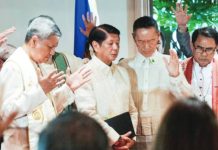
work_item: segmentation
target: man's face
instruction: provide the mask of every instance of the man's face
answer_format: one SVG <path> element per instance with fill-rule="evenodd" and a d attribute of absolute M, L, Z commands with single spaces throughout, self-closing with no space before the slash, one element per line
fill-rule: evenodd
<path fill-rule="evenodd" d="M 39 63 L 43 63 L 47 62 L 49 58 L 53 55 L 54 55 L 55 51 L 55 49 L 58 45 L 59 39 L 60 38 L 54 35 L 52 36 L 51 36 L 47 39 L 42 40 L 37 37 L 33 39 L 34 41 L 34 45 L 31 52 L 31 57 L 35 62 Z"/>
<path fill-rule="evenodd" d="M 136 30 L 134 34 L 133 32 L 133 37 L 134 39 L 139 52 L 139 54 L 140 52 L 143 56 L 148 57 L 152 56 L 155 51 L 156 51 L 159 38 L 159 32 L 157 32 L 155 28 L 151 27 L 152 28 L 141 28 Z"/>
<path fill-rule="evenodd" d="M 115 34 L 107 34 L 107 36 L 106 40 L 103 41 L 101 45 L 100 46 L 97 42 L 94 47 L 96 55 L 96 56 L 106 64 L 109 65 L 117 58 L 119 51 L 119 46 L 120 40 L 119 35 Z"/>
<path fill-rule="evenodd" d="M 193 55 L 196 62 L 202 67 L 206 67 L 212 60 L 214 56 L 215 52 L 215 51 L 217 48 L 217 46 L 214 39 L 212 38 L 207 37 L 199 35 L 193 46 Z"/>

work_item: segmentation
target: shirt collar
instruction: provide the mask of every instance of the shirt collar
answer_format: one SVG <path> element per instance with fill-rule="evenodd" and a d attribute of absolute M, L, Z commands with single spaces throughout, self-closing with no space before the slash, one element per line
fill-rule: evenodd
<path fill-rule="evenodd" d="M 200 67 L 198 63 L 193 59 L 194 66 L 196 70 L 202 70 L 200 69 L 206 70 L 210 70 L 212 67 L 212 62 L 205 67 Z"/>
<path fill-rule="evenodd" d="M 136 57 L 135 58 L 137 62 L 142 63 L 146 63 L 144 62 L 151 64 L 155 63 L 157 60 L 157 56 L 159 52 L 156 50 L 153 54 L 152 56 L 148 57 L 143 56 L 141 53 L 137 52 Z"/>
<path fill-rule="evenodd" d="M 92 60 L 95 64 L 96 68 L 98 68 L 98 70 L 102 70 L 100 71 L 106 74 L 111 73 L 113 74 L 116 68 L 116 66 L 112 61 L 112 64 L 110 66 L 106 64 L 97 57 L 94 55 L 92 56 Z"/>

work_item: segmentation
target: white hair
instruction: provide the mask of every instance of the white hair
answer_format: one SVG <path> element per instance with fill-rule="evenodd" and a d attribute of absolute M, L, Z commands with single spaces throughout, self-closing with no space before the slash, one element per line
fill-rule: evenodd
<path fill-rule="evenodd" d="M 61 32 L 59 28 L 56 24 L 54 20 L 52 20 L 54 19 L 48 16 L 41 16 L 43 15 L 39 16 L 30 20 L 29 25 L 27 29 L 27 32 L 25 41 L 28 42 L 30 38 L 34 35 L 36 35 L 40 38 L 43 39 L 47 39 L 49 36 L 54 35 L 61 37 L 59 36 L 61 36 Z"/>

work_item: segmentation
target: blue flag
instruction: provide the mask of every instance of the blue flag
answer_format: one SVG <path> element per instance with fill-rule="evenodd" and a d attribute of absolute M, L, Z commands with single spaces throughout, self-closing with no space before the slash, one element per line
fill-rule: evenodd
<path fill-rule="evenodd" d="M 85 36 L 80 32 L 80 28 L 81 26 L 84 30 L 85 27 L 82 19 L 82 15 L 84 15 L 88 12 L 90 12 L 90 9 L 88 0 L 76 0 L 75 3 L 75 18 L 74 35 L 74 55 L 78 57 L 83 58 L 84 56 L 85 49 L 85 45 L 87 40 L 86 36 Z"/>
<path fill-rule="evenodd" d="M 83 35 L 80 31 L 80 27 L 84 29 L 85 29 L 85 26 L 82 19 L 82 15 L 86 15 L 88 13 L 93 15 L 93 17 L 96 17 L 96 25 L 99 25 L 99 18 L 97 9 L 97 5 L 95 0 L 75 0 L 75 18 L 74 42 L 74 52 L 75 56 L 82 58 L 84 57 L 86 43 L 87 41 L 87 37 Z"/>

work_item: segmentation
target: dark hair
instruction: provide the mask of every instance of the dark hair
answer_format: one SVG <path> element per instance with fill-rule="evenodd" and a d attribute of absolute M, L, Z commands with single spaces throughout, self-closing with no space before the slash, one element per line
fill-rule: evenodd
<path fill-rule="evenodd" d="M 40 150 L 107 150 L 108 146 L 108 139 L 106 134 L 100 125 L 93 119 L 83 114 L 76 112 L 69 112 L 59 116 L 48 124 L 46 128 L 40 133 L 38 146 Z"/>
<path fill-rule="evenodd" d="M 26 35 L 25 39 L 25 43 L 28 43 L 32 36 L 36 35 L 43 40 L 44 39 L 46 39 L 53 35 L 60 37 L 62 36 L 62 34 L 58 26 L 52 17 L 44 15 L 40 15 L 40 16 L 34 18 L 29 21 Z"/>
<path fill-rule="evenodd" d="M 133 25 L 133 31 L 134 33 L 137 29 L 144 28 L 149 28 L 154 27 L 158 33 L 159 31 L 158 25 L 157 23 L 152 17 L 148 16 L 145 16 L 141 17 L 135 20 L 134 24 Z"/>
<path fill-rule="evenodd" d="M 153 150 L 217 150 L 218 148 L 218 141 L 217 143 L 218 135 L 218 127 L 216 117 L 214 113 L 206 103 L 200 101 L 196 98 L 188 98 L 187 100 L 179 101 L 175 102 L 169 109 L 166 113 L 159 128 L 155 143 Z"/>
<path fill-rule="evenodd" d="M 95 41 L 99 44 L 101 45 L 104 40 L 106 40 L 108 32 L 110 34 L 115 34 L 120 35 L 120 31 L 118 29 L 111 25 L 107 24 L 103 24 L 101 25 L 100 25 L 96 27 L 94 27 L 91 31 L 89 35 L 89 43 L 92 47 L 92 42 Z"/>
<path fill-rule="evenodd" d="M 192 43 L 194 44 L 198 37 L 198 36 L 202 36 L 210 38 L 213 38 L 217 46 L 218 44 L 218 32 L 216 31 L 217 30 L 211 27 L 203 27 L 205 28 L 200 28 L 195 30 L 192 35 Z"/>

